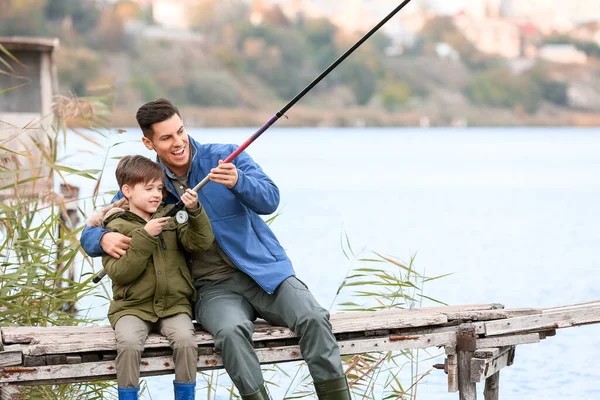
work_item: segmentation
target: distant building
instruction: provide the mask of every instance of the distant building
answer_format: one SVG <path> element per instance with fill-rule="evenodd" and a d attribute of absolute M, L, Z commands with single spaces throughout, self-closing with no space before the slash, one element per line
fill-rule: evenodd
<path fill-rule="evenodd" d="M 540 59 L 551 62 L 565 64 L 585 64 L 588 60 L 587 55 L 582 51 L 578 50 L 575 46 L 568 44 L 555 44 L 551 45 L 546 45 L 539 49 L 538 56 Z"/>
<path fill-rule="evenodd" d="M 153 0 L 152 5 L 152 13 L 154 22 L 166 28 L 184 30 L 189 29 L 191 22 L 189 18 L 190 14 L 188 9 L 189 5 L 189 0 Z"/>
<path fill-rule="evenodd" d="M 571 33 L 571 36 L 574 38 L 582 41 L 593 42 L 600 46 L 600 22 L 596 21 L 581 24 L 576 26 Z"/>
<path fill-rule="evenodd" d="M 0 37 L 0 44 L 16 58 L 18 62 L 8 58 L 4 53 L 0 53 L 1 57 L 15 69 L 14 74 L 0 74 L 0 92 L 11 88 L 15 88 L 0 95 L 0 145 L 11 150 L 11 152 L 0 152 L 0 164 L 5 171 L 15 171 L 15 175 L 3 174 L 0 178 L 0 184 L 3 188 L 13 182 L 22 182 L 17 187 L 0 190 L 0 200 L 13 197 L 16 189 L 20 195 L 34 196 L 52 188 L 52 180 L 45 179 L 49 175 L 42 166 L 42 151 L 48 151 L 48 135 L 53 119 L 52 106 L 53 98 L 58 90 L 57 76 L 52 54 L 59 44 L 58 39 L 25 37 Z M 30 177 L 44 176 L 44 180 L 28 180 Z"/>
<path fill-rule="evenodd" d="M 439 59 L 446 59 L 454 61 L 456 61 L 460 60 L 460 54 L 452 47 L 449 44 L 445 43 L 436 43 L 435 48 L 436 53 Z"/>
<path fill-rule="evenodd" d="M 454 17 L 454 24 L 475 47 L 481 52 L 485 54 L 495 55 L 510 59 L 522 56 L 522 33 L 520 27 L 512 21 L 501 18 L 491 18 L 477 19 L 464 13 L 462 13 Z"/>

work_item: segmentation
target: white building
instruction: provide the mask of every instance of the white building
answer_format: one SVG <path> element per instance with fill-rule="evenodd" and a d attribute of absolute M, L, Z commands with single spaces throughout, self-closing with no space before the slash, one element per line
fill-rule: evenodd
<path fill-rule="evenodd" d="M 53 96 L 57 94 L 58 88 L 56 68 L 53 59 L 53 53 L 59 45 L 59 40 L 52 38 L 12 37 L 0 37 L 0 44 L 20 62 L 15 62 L 0 51 L 0 58 L 14 68 L 14 74 L 0 74 L 0 90 L 15 88 L 0 95 L 0 145 L 11 151 L 0 151 L 0 163 L 5 170 L 0 179 L 0 186 L 10 188 L 0 190 L 0 199 L 12 198 L 18 190 L 19 196 L 33 196 L 50 190 L 53 186 L 49 173 L 48 165 L 44 161 L 43 152 L 50 152 L 48 140 L 53 119 L 52 105 Z M 13 182 L 23 182 L 13 187 L 9 187 Z M 10 175 L 12 170 L 16 175 Z M 28 180 L 35 177 L 40 179 Z"/>
<path fill-rule="evenodd" d="M 588 60 L 587 55 L 582 51 L 578 50 L 575 46 L 566 44 L 559 44 L 555 45 L 545 45 L 539 50 L 538 57 L 543 60 L 556 63 L 567 64 L 585 64 Z"/>

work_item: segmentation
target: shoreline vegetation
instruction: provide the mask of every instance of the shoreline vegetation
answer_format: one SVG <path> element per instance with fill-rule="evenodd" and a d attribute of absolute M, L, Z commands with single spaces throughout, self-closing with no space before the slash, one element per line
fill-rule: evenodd
<path fill-rule="evenodd" d="M 361 107 L 326 110 L 303 106 L 296 106 L 276 123 L 276 127 L 308 127 L 319 128 L 342 127 L 464 127 L 515 127 L 520 126 L 545 127 L 595 127 L 600 126 L 600 114 L 564 112 L 549 109 L 540 115 L 530 115 L 523 113 L 480 107 L 470 109 L 464 118 L 454 117 L 451 112 L 432 120 L 430 117 L 417 111 L 407 112 L 388 112 L 376 109 Z M 281 108 L 275 105 L 271 110 L 258 110 L 250 108 L 234 108 L 183 106 L 182 111 L 186 117 L 185 123 L 188 128 L 217 127 L 227 128 L 238 127 L 260 127 Z M 114 109 L 110 125 L 115 128 L 137 126 L 135 115 L 126 109 Z"/>
<path fill-rule="evenodd" d="M 156 21 L 150 2 L 98 1 L 8 1 L 0 17 L 0 36 L 38 36 L 59 38 L 60 45 L 54 54 L 60 95 L 83 97 L 111 95 L 110 108 L 114 110 L 111 127 L 135 126 L 135 110 L 142 104 L 160 97 L 169 98 L 185 110 L 187 127 L 237 127 L 261 126 L 365 33 L 337 26 L 332 19 L 301 14 L 291 18 L 276 4 L 260 10 L 243 0 L 201 0 L 189 11 L 188 25 L 172 29 Z M 423 26 L 407 40 L 377 32 L 321 82 L 279 122 L 277 126 L 328 127 L 426 126 L 439 127 L 489 126 L 600 126 L 600 44 L 594 40 L 577 38 L 576 30 L 589 29 L 583 25 L 563 35 L 537 30 L 522 32 L 521 53 L 509 57 L 481 49 L 473 38 L 465 33 L 460 16 L 441 15 L 425 8 L 414 15 L 423 17 Z M 564 49 L 583 57 L 583 62 L 564 57 Z M 542 57 L 544 49 L 558 52 L 555 58 Z M 508 18 L 496 20 L 504 26 L 519 22 Z M 14 74 L 28 76 L 24 69 L 15 64 Z M 467 19 L 468 26 L 478 20 Z"/>

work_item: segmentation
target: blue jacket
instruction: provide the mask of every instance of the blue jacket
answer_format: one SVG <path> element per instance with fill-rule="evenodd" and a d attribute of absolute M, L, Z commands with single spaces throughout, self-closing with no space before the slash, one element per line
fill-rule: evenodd
<path fill-rule="evenodd" d="M 282 281 L 295 274 L 291 262 L 273 232 L 259 215 L 268 215 L 276 211 L 280 200 L 279 190 L 274 183 L 253 160 L 247 153 L 243 152 L 233 161 L 238 170 L 238 182 L 231 190 L 222 185 L 210 181 L 199 193 L 199 200 L 205 209 L 211 223 L 216 242 L 235 264 L 240 269 L 252 278 L 268 293 L 273 293 Z M 190 144 L 193 148 L 191 165 L 188 174 L 188 186 L 192 187 L 199 183 L 218 163 L 219 158 L 223 160 L 239 146 L 226 144 L 200 144 L 189 137 Z M 93 258 L 105 254 L 100 245 L 100 239 L 107 231 L 100 227 L 85 227 L 81 237 L 81 244 L 86 253 Z M 165 179 L 168 194 L 165 200 L 167 204 L 178 202 L 179 197 L 170 180 Z M 113 201 L 123 196 L 119 192 Z M 173 176 L 164 166 L 166 174 Z"/>

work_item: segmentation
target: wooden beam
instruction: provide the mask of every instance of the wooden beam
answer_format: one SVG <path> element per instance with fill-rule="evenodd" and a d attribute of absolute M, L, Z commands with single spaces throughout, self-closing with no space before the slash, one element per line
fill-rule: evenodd
<path fill-rule="evenodd" d="M 600 322 L 600 305 L 587 305 L 582 307 L 572 308 L 561 311 L 551 311 L 538 315 L 526 316 L 504 320 L 485 322 L 485 335 L 492 336 L 542 330 L 547 330 L 577 326 Z"/>
<path fill-rule="evenodd" d="M 459 391 L 458 376 L 458 362 L 456 354 L 452 354 L 447 356 L 448 368 L 448 392 L 454 393 Z"/>
<path fill-rule="evenodd" d="M 0 383 L 5 383 L 23 385 L 34 385 L 115 379 L 116 373 L 114 361 L 101 361 L 99 362 L 83 362 L 76 364 L 51 365 L 32 367 L 10 367 L 0 370 Z M 401 350 L 437 346 L 448 341 L 455 342 L 457 335 L 450 333 L 423 335 L 417 338 L 407 338 L 400 340 L 388 337 L 343 341 L 338 342 L 342 356 L 376 352 L 397 351 Z M 302 357 L 299 346 L 286 346 L 282 347 L 260 348 L 256 349 L 257 356 L 262 364 L 268 364 L 300 360 Z M 141 358 L 141 376 L 152 376 L 173 373 L 173 362 L 171 356 Z M 218 354 L 199 355 L 198 370 L 216 369 L 222 367 L 222 361 Z"/>
<path fill-rule="evenodd" d="M 521 344 L 528 344 L 539 343 L 540 339 L 539 333 L 530 333 L 528 334 L 512 335 L 496 337 L 482 338 L 476 340 L 476 348 L 482 349 L 485 348 L 496 347 L 511 346 Z"/>
<path fill-rule="evenodd" d="M 499 371 L 487 378 L 485 382 L 484 395 L 484 400 L 499 400 L 499 385 L 500 373 Z"/>
<path fill-rule="evenodd" d="M 96 351 L 116 350 L 116 343 L 113 330 L 109 326 L 95 327 L 24 327 L 2 328 L 4 343 L 11 344 L 31 344 L 24 349 L 24 355 L 34 355 L 73 353 L 83 352 L 92 348 Z M 447 317 L 440 313 L 430 314 L 408 310 L 400 310 L 392 312 L 370 313 L 360 313 L 360 319 L 354 314 L 354 319 L 342 318 L 332 318 L 332 327 L 334 334 L 345 334 L 351 332 L 372 331 L 390 329 L 401 329 L 417 327 L 441 325 L 448 322 Z M 257 323 L 253 337 L 254 342 L 279 340 L 295 338 L 295 334 L 287 328 L 267 325 L 263 323 Z M 144 347 L 149 348 L 169 347 L 168 341 L 164 336 L 154 333 L 149 335 Z M 203 331 L 197 331 L 196 336 L 197 345 L 212 345 L 214 341 L 212 335 Z"/>
<path fill-rule="evenodd" d="M 22 349 L 21 345 L 11 345 L 4 347 L 3 351 L 0 352 L 0 367 L 4 367 L 16 365 L 20 365 L 23 361 L 23 356 Z"/>
<path fill-rule="evenodd" d="M 511 365 L 514 359 L 515 351 L 515 347 L 508 347 L 491 358 L 479 358 L 473 357 L 471 361 L 470 379 L 472 383 L 477 383 L 495 374 L 505 367 Z"/>
<path fill-rule="evenodd" d="M 538 315 L 542 313 L 540 309 L 518 309 L 514 310 L 496 309 L 490 310 L 474 310 L 440 311 L 442 314 L 446 315 L 449 321 L 455 320 L 466 321 L 483 321 L 498 320 L 523 316 Z"/>
<path fill-rule="evenodd" d="M 475 328 L 470 324 L 462 324 L 459 328 L 457 336 L 457 345 L 458 375 L 459 397 L 460 400 L 476 400 L 476 385 L 470 379 L 470 374 L 471 362 L 475 348 Z"/>

